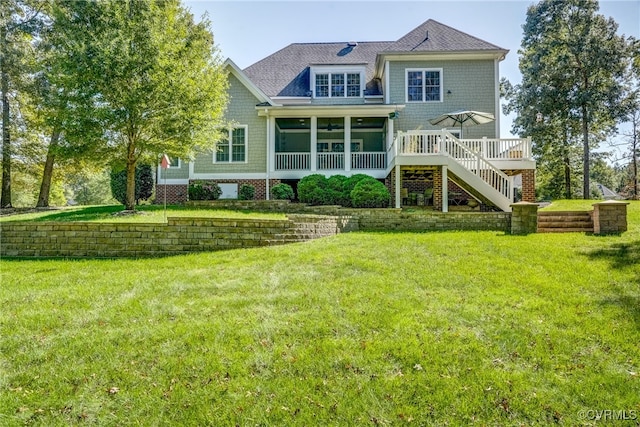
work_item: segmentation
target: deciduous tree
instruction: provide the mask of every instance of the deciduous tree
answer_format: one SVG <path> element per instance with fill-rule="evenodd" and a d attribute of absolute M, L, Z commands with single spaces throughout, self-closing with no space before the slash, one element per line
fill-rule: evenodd
<path fill-rule="evenodd" d="M 626 92 L 626 80 L 629 61 L 628 44 L 624 37 L 617 34 L 618 26 L 614 21 L 598 14 L 598 3 L 594 0 L 543 0 L 528 9 L 520 55 L 520 68 L 524 80 L 511 91 L 507 111 L 517 111 L 518 117 L 514 123 L 514 130 L 525 135 L 536 135 L 537 153 L 542 159 L 548 151 L 546 146 L 566 146 L 563 155 L 570 153 L 570 148 L 579 136 L 582 148 L 583 197 L 589 198 L 589 170 L 591 149 L 599 143 L 604 133 L 613 132 L 616 122 L 624 115 L 623 102 Z M 565 160 L 565 165 L 572 163 Z"/>
<path fill-rule="evenodd" d="M 65 24 L 60 26 L 61 49 L 65 50 L 74 79 L 63 85 L 68 93 L 90 93 L 92 115 L 99 118 L 104 130 L 102 155 L 126 165 L 127 181 L 125 208 L 133 210 L 135 206 L 135 168 L 139 160 L 156 159 L 159 154 L 166 153 L 178 157 L 187 158 L 198 148 L 212 147 L 217 139 L 217 133 L 226 104 L 226 76 L 206 18 L 200 23 L 195 22 L 192 15 L 181 6 L 178 0 L 139 0 L 88 2 L 81 0 L 60 1 L 54 11 L 54 19 Z"/>

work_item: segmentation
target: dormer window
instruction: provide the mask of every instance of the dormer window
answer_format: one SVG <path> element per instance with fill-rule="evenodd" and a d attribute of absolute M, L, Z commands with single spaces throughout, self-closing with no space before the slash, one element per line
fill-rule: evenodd
<path fill-rule="evenodd" d="M 363 96 L 364 67 L 335 67 L 319 66 L 311 68 L 311 90 L 314 98 L 354 98 Z"/>

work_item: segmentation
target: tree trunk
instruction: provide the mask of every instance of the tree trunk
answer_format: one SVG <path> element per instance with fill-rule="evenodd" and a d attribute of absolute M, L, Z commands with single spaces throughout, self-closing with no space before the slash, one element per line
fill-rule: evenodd
<path fill-rule="evenodd" d="M 0 41 L 2 45 L 0 64 L 2 68 L 0 71 L 0 83 L 2 94 L 2 141 L 3 145 L 2 150 L 2 188 L 0 198 L 0 208 L 12 208 L 11 191 L 11 154 L 10 123 L 10 108 L 8 100 L 9 82 L 8 72 L 6 69 L 6 29 L 2 25 L 2 33 L 0 36 Z"/>
<path fill-rule="evenodd" d="M 126 173 L 127 178 L 126 181 L 126 193 L 125 210 L 135 210 L 135 176 L 136 160 L 130 160 L 127 162 Z"/>
<path fill-rule="evenodd" d="M 637 145 L 638 144 L 637 139 L 637 135 L 634 135 L 634 140 L 632 148 L 633 148 L 632 153 L 632 162 L 633 184 L 633 200 L 639 200 L 638 187 L 638 153 L 639 149 Z"/>
<path fill-rule="evenodd" d="M 53 131 L 48 149 L 40 190 L 36 207 L 49 207 L 49 198 L 51 186 L 54 165 L 56 148 L 57 148 L 60 135 L 60 132 L 57 128 Z"/>
<path fill-rule="evenodd" d="M 569 136 L 568 132 L 565 127 L 564 143 L 563 152 L 564 177 L 565 183 L 565 199 L 572 199 L 572 192 L 571 173 L 570 152 L 569 143 L 568 145 Z"/>
<path fill-rule="evenodd" d="M 589 140 L 588 117 L 588 112 L 587 108 L 584 104 L 582 107 L 582 121 L 583 143 L 583 199 L 588 200 L 590 197 L 590 153 Z"/>

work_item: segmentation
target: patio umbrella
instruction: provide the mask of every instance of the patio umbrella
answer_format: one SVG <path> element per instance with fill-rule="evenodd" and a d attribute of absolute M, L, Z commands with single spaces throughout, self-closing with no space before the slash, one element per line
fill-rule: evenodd
<path fill-rule="evenodd" d="M 432 125 L 444 127 L 454 127 L 459 125 L 462 133 L 462 126 L 464 126 L 483 124 L 491 122 L 495 120 L 495 116 L 490 113 L 467 110 L 460 110 L 449 113 L 443 114 L 429 121 Z"/>

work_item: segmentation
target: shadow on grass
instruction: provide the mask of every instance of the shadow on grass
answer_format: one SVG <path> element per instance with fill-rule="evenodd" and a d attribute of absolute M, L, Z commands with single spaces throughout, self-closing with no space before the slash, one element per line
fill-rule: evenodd
<path fill-rule="evenodd" d="M 16 212 L 16 215 L 8 215 L 4 221 L 9 222 L 13 221 L 28 222 L 46 222 L 53 221 L 57 222 L 92 221 L 111 218 L 116 213 L 124 210 L 124 205 L 108 205 L 104 206 L 93 206 L 65 209 L 36 210 Z M 136 211 L 143 212 L 157 211 L 165 209 L 162 205 L 141 205 L 136 207 Z M 31 218 L 24 218 L 21 214 L 28 214 L 31 213 L 37 213 L 41 214 Z M 179 211 L 182 207 L 174 206 L 167 206 L 173 211 Z"/>
<path fill-rule="evenodd" d="M 593 251 L 587 254 L 589 258 L 604 260 L 610 263 L 612 268 L 624 270 L 625 269 L 637 269 L 640 276 L 640 240 L 632 242 L 624 243 L 614 243 L 607 247 Z"/>
<path fill-rule="evenodd" d="M 640 240 L 626 243 L 615 243 L 603 248 L 591 252 L 586 255 L 593 260 L 599 259 L 607 261 L 610 264 L 611 268 L 630 272 L 632 276 L 632 289 L 640 285 Z M 633 319 L 640 330 L 640 297 L 629 293 L 629 289 L 625 289 L 621 287 L 617 287 L 615 297 L 603 300 L 601 304 L 608 305 L 612 305 L 620 307 L 633 318 Z"/>

